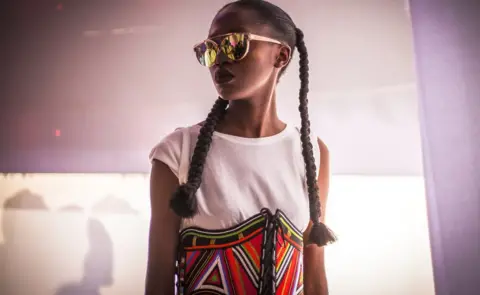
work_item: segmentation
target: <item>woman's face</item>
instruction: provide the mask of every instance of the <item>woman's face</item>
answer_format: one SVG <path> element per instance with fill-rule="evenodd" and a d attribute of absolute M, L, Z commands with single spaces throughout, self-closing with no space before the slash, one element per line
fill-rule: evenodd
<path fill-rule="evenodd" d="M 235 62 L 229 60 L 220 50 L 215 63 L 210 69 L 211 76 L 218 93 L 220 97 L 229 100 L 243 99 L 251 97 L 257 93 L 270 87 L 276 83 L 278 71 L 278 59 L 281 54 L 282 46 L 268 42 L 250 41 L 249 50 L 246 56 L 239 61 Z M 218 13 L 212 22 L 208 38 L 218 42 L 220 41 L 214 37 L 224 34 L 235 32 L 246 32 L 268 37 L 270 28 L 266 25 L 258 23 L 256 12 L 251 10 L 239 7 L 235 5 L 230 5 Z"/>

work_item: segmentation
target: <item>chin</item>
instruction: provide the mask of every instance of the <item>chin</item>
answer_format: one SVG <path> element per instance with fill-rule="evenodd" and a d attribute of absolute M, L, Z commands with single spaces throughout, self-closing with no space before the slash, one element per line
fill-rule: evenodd
<path fill-rule="evenodd" d="M 217 92 L 218 94 L 222 99 L 230 101 L 242 99 L 240 98 L 244 97 L 240 91 L 235 91 L 234 89 L 230 89 L 223 87 L 217 87 Z"/>
<path fill-rule="evenodd" d="M 228 96 L 221 94 L 219 94 L 220 98 L 224 100 L 231 101 L 241 100 L 242 99 L 241 97 L 233 96 Z"/>
<path fill-rule="evenodd" d="M 238 83 L 241 81 L 237 81 L 235 80 L 230 83 L 220 84 L 215 84 L 215 87 L 219 96 L 223 99 L 228 101 L 241 100 L 252 96 L 253 94 L 252 87 L 246 87 L 245 83 Z"/>

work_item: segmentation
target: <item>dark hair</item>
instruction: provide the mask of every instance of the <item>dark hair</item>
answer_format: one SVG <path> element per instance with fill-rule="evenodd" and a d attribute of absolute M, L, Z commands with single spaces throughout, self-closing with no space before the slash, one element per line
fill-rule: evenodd
<path fill-rule="evenodd" d="M 299 109 L 301 117 L 301 132 L 302 152 L 305 164 L 308 189 L 310 216 L 313 226 L 309 238 L 308 244 L 312 243 L 322 246 L 335 241 L 335 236 L 324 224 L 320 222 L 321 210 L 316 174 L 316 167 L 310 135 L 310 123 L 308 113 L 308 98 L 307 100 L 309 77 L 308 70 L 308 56 L 302 31 L 296 27 L 290 16 L 280 8 L 266 1 L 254 0 L 240 0 L 225 5 L 220 11 L 231 5 L 235 5 L 256 11 L 261 18 L 261 20 L 271 27 L 271 37 L 284 42 L 292 48 L 292 56 L 295 46 L 298 50 L 300 62 L 300 76 L 301 85 L 299 93 Z M 197 214 L 198 209 L 195 194 L 201 184 L 204 165 L 212 140 L 212 136 L 218 122 L 224 117 L 229 101 L 218 98 L 201 129 L 191 161 L 186 184 L 180 185 L 169 203 L 176 214 L 185 218 L 190 218 Z M 280 72 L 281 76 L 286 67 Z"/>

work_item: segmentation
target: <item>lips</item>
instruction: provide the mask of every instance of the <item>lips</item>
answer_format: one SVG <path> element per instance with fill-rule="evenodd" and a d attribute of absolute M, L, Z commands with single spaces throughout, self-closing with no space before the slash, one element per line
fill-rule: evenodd
<path fill-rule="evenodd" d="M 229 71 L 224 68 L 220 68 L 214 72 L 214 79 L 217 84 L 222 85 L 220 84 L 225 84 L 231 82 L 234 78 L 235 76 Z"/>

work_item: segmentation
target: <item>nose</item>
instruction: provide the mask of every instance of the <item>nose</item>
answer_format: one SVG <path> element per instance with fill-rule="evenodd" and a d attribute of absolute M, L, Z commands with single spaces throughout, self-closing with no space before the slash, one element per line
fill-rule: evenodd
<path fill-rule="evenodd" d="M 218 54 L 217 52 L 217 57 L 215 61 L 216 66 L 217 65 L 221 65 L 225 63 L 229 63 L 230 61 L 226 55 L 222 50 L 219 50 Z"/>

